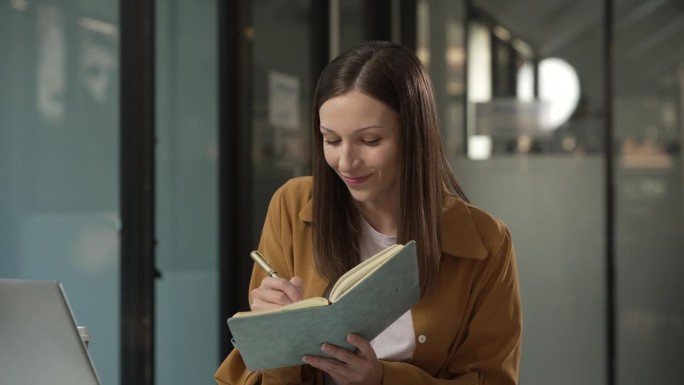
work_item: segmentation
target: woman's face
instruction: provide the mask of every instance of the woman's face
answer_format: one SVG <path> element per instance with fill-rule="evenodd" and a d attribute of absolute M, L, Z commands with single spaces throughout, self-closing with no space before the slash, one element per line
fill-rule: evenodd
<path fill-rule="evenodd" d="M 399 153 L 400 133 L 400 118 L 397 112 L 376 99 L 354 90 L 337 97 L 332 98 L 323 103 L 319 109 L 320 127 L 323 138 L 323 149 L 327 164 L 334 169 L 347 186 L 353 198 L 362 205 L 390 207 L 398 202 Z"/>

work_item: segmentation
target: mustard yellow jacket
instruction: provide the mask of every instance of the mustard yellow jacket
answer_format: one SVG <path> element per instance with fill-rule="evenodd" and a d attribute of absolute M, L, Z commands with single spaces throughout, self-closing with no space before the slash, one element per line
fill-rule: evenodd
<path fill-rule="evenodd" d="M 436 290 L 421 299 L 411 310 L 416 341 L 415 353 L 408 362 L 381 361 L 384 370 L 383 385 L 421 384 L 470 385 L 517 384 L 521 348 L 522 318 L 517 269 L 510 233 L 504 224 L 481 210 L 454 197 L 449 197 L 444 202 L 441 232 L 442 252 L 441 269 Z M 330 283 L 313 269 L 311 220 L 312 216 L 312 177 L 303 177 L 290 180 L 275 193 L 270 203 L 259 247 L 280 275 L 286 277 L 299 276 L 304 281 L 304 298 L 322 295 Z M 233 350 L 214 374 L 218 385 L 287 384 L 302 384 L 323 385 L 321 372 L 307 365 L 256 372 L 247 371 L 238 350 Z M 265 274 L 260 268 L 254 268 L 249 291 L 258 287 Z"/>

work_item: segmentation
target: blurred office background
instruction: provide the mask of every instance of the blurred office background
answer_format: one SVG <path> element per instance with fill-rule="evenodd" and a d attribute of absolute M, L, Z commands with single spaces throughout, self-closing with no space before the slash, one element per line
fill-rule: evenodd
<path fill-rule="evenodd" d="M 343 48 L 368 39 L 390 39 L 413 47 L 431 74 L 439 106 L 444 142 L 453 166 L 473 203 L 503 219 L 511 228 L 517 250 L 525 319 L 521 384 L 607 384 L 679 383 L 684 376 L 684 206 L 682 146 L 684 131 L 684 2 L 672 0 L 377 0 L 235 0 L 0 0 L 0 277 L 61 280 L 79 323 L 88 327 L 92 336 L 90 350 L 104 384 L 211 384 L 213 372 L 230 348 L 225 317 L 245 307 L 250 251 L 256 246 L 269 197 L 285 179 L 309 173 L 311 100 L 317 76 L 329 58 Z"/>

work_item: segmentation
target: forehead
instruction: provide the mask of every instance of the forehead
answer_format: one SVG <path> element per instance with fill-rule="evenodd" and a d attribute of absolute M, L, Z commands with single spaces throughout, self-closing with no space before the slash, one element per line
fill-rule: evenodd
<path fill-rule="evenodd" d="M 356 126 L 357 128 L 368 125 L 392 126 L 399 124 L 399 115 L 391 108 L 379 100 L 361 92 L 355 90 L 329 99 L 322 104 L 319 111 L 320 124 L 326 128 L 332 129 L 350 126 Z"/>

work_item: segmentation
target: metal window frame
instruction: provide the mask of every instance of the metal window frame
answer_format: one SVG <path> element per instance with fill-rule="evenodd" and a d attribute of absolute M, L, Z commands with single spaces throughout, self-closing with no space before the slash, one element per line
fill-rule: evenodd
<path fill-rule="evenodd" d="M 218 56 L 219 78 L 218 96 L 219 108 L 219 177 L 219 270 L 220 274 L 219 293 L 219 314 L 221 320 L 225 320 L 239 310 L 244 310 L 248 304 L 246 292 L 251 270 L 248 256 L 250 252 L 252 191 L 251 137 L 250 122 L 252 110 L 251 103 L 251 39 L 253 32 L 251 24 L 251 2 L 243 0 L 218 2 Z M 225 323 L 220 322 L 219 363 L 232 349 L 229 331 Z"/>
<path fill-rule="evenodd" d="M 120 283 L 121 287 L 120 359 L 121 385 L 154 384 L 154 283 L 156 271 L 154 267 L 155 239 L 155 43 L 155 0 L 120 0 L 120 30 L 121 34 L 120 57 L 120 213 L 122 226 L 120 231 L 121 257 Z"/>

